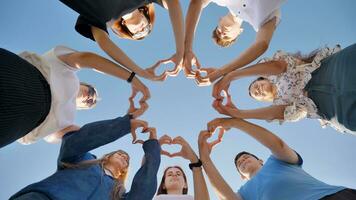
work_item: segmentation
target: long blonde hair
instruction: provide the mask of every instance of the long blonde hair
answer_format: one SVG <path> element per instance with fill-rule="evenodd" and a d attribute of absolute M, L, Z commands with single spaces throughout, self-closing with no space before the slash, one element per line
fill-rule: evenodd
<path fill-rule="evenodd" d="M 111 156 L 117 153 L 121 153 L 126 155 L 130 159 L 128 153 L 122 150 L 118 150 L 113 152 L 106 154 L 99 159 L 95 159 L 83 161 L 75 164 L 62 162 L 61 165 L 62 168 L 73 169 L 83 169 L 88 168 L 94 165 L 100 165 L 100 166 L 103 170 L 106 163 L 107 164 Z M 118 176 L 114 174 L 114 185 L 113 189 L 111 193 L 111 200 L 120 199 L 125 192 L 126 192 L 125 185 L 128 175 L 129 164 L 129 160 L 128 163 L 127 167 L 121 170 L 119 175 Z M 104 169 L 102 172 L 104 176 Z"/>

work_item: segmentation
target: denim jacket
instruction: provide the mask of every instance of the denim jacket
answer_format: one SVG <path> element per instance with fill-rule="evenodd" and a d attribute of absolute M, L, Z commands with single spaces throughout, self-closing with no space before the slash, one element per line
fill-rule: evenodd
<path fill-rule="evenodd" d="M 130 118 L 127 114 L 126 116 L 114 119 L 95 122 L 87 124 L 77 131 L 70 132 L 64 136 L 61 147 L 57 163 L 57 170 L 54 174 L 39 182 L 29 185 L 11 197 L 10 199 L 17 197 L 30 192 L 39 192 L 54 200 L 84 200 L 88 199 L 95 200 L 100 200 L 111 199 L 111 194 L 114 184 L 112 177 L 105 174 L 101 166 L 98 164 L 85 168 L 75 169 L 63 167 L 63 163 L 73 163 L 73 164 L 87 160 L 96 159 L 89 151 L 114 141 L 124 136 L 129 133 L 131 128 L 130 123 Z M 145 159 L 144 163 L 135 175 L 129 191 L 125 193 L 121 199 L 130 200 L 149 200 L 153 198 L 157 187 L 157 173 L 160 163 L 160 145 L 156 139 L 152 139 L 146 141 L 143 145 Z"/>

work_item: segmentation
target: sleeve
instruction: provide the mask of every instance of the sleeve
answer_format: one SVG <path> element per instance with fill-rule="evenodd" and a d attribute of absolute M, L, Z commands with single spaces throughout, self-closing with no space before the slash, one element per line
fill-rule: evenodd
<path fill-rule="evenodd" d="M 75 27 L 75 30 L 80 34 L 83 36 L 92 40 L 95 41 L 94 37 L 92 33 L 91 28 L 93 26 L 103 30 L 104 31 L 109 34 L 107 30 L 106 24 L 98 21 L 97 22 L 90 20 L 84 16 L 82 15 L 80 15 L 77 20 Z"/>
<path fill-rule="evenodd" d="M 96 148 L 114 141 L 124 136 L 130 132 L 131 126 L 130 119 L 130 115 L 126 115 L 126 116 L 108 120 L 99 121 L 87 124 L 83 126 L 80 130 L 71 132 L 66 134 L 63 138 L 61 147 L 58 159 L 58 164 L 64 162 L 74 162 L 81 159 L 87 152 Z"/>
<path fill-rule="evenodd" d="M 317 67 L 321 65 L 321 60 L 323 60 L 325 58 L 338 52 L 341 50 L 341 46 L 339 45 L 337 45 L 333 48 L 331 48 L 327 47 L 323 48 L 318 52 L 314 58 L 313 62 L 312 60 L 312 65 L 313 67 Z"/>
<path fill-rule="evenodd" d="M 304 161 L 303 160 L 299 153 L 294 150 L 293 150 L 296 154 L 298 158 L 298 162 L 295 164 L 288 163 L 277 158 L 273 155 L 270 156 L 266 162 L 267 163 L 268 161 L 274 163 L 272 162 L 276 162 L 283 163 L 285 165 L 295 165 L 301 167 L 302 167 Z"/>
<path fill-rule="evenodd" d="M 307 113 L 307 108 L 303 105 L 299 103 L 293 102 L 293 104 L 286 107 L 284 111 L 284 121 L 295 122 L 300 120 L 306 117 L 308 112 Z"/>
<path fill-rule="evenodd" d="M 143 150 L 144 148 L 145 156 L 144 154 L 145 159 L 144 163 L 135 175 L 129 192 L 125 194 L 125 199 L 136 200 L 145 200 L 152 199 L 156 191 L 157 187 L 157 174 L 160 164 L 161 158 L 160 153 L 161 149 L 157 139 L 153 139 L 145 141 L 143 145 Z"/>

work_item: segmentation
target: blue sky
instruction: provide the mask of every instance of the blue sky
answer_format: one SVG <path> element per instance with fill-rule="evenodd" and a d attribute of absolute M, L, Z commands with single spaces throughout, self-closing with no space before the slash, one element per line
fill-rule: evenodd
<path fill-rule="evenodd" d="M 82 37 L 73 30 L 77 14 L 58 1 L 37 0 L 33 1 L 12 0 L 3 2 L 0 8 L 0 47 L 17 53 L 26 50 L 41 54 L 57 45 L 62 44 L 81 51 L 91 51 L 107 57 L 94 42 Z M 292 52 L 298 51 L 307 52 L 322 46 L 340 44 L 343 48 L 356 42 L 356 2 L 352 0 L 315 0 L 303 1 L 287 1 L 282 8 L 282 20 L 275 34 L 269 49 L 263 56 L 270 56 L 277 50 L 281 49 Z M 356 188 L 356 159 L 356 136 L 341 134 L 330 128 L 322 129 L 316 120 L 305 120 L 295 123 L 286 123 L 282 125 L 260 121 L 254 121 L 275 133 L 301 154 L 304 159 L 304 169 L 315 177 L 327 183 Z M 159 135 L 166 133 L 174 137 L 180 135 L 190 142 L 193 148 L 197 150 L 197 138 L 199 131 L 206 128 L 206 123 L 219 115 L 211 107 L 211 87 L 197 87 L 194 82 L 181 74 L 177 77 L 169 78 L 164 84 L 143 80 L 150 89 L 152 97 L 149 101 L 150 109 L 141 117 L 159 130 Z M 0 199 L 6 199 L 25 186 L 49 176 L 55 171 L 59 145 L 52 145 L 41 141 L 33 145 L 27 146 L 14 143 L 0 150 Z M 216 25 L 217 20 L 226 13 L 227 9 L 211 4 L 204 11 L 197 29 L 194 50 L 203 66 L 218 67 L 240 54 L 254 39 L 255 33 L 250 25 L 244 24 L 244 32 L 235 45 L 226 49 L 219 48 L 211 41 L 211 31 Z M 78 112 L 76 123 L 80 125 L 94 121 L 124 115 L 128 107 L 127 99 L 131 91 L 130 86 L 124 81 L 88 70 L 83 70 L 78 73 L 81 80 L 93 84 L 98 88 L 101 100 L 95 109 Z M 121 40 L 112 35 L 113 40 L 137 63 L 144 68 L 149 66 L 159 59 L 168 58 L 175 52 L 174 40 L 168 14 L 164 9 L 157 7 L 157 19 L 155 28 L 148 38 L 139 42 Z M 243 150 L 248 150 L 265 159 L 269 156 L 269 151 L 241 131 L 232 130 L 225 134 L 223 143 L 213 150 L 212 157 L 221 173 L 235 191 L 243 184 L 238 175 L 233 164 L 234 155 Z M 125 149 L 131 156 L 131 168 L 127 188 L 130 188 L 131 180 L 140 165 L 143 152 L 140 145 L 132 145 L 130 135 L 120 140 L 92 151 L 99 156 L 117 149 Z M 248 97 L 247 90 L 251 77 L 233 83 L 231 90 L 235 103 L 242 108 L 251 108 L 263 106 Z M 162 172 L 166 166 L 178 164 L 184 168 L 188 176 L 190 193 L 193 194 L 192 174 L 188 168 L 188 161 L 178 158 L 170 159 L 163 156 L 158 178 L 162 177 Z M 184 13 L 186 13 L 189 1 L 181 1 Z M 217 199 L 207 179 L 212 200 Z M 177 147 L 168 147 L 170 151 L 177 150 Z"/>

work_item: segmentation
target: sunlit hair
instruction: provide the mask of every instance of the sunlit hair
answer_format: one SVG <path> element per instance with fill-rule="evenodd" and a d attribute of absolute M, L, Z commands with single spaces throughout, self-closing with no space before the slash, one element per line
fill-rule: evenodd
<path fill-rule="evenodd" d="M 251 88 L 253 85 L 254 84 L 259 81 L 267 80 L 269 79 L 262 77 L 260 77 L 258 78 L 252 82 L 249 86 L 248 90 L 249 92 L 249 96 L 253 98 L 254 98 L 251 93 Z"/>
<path fill-rule="evenodd" d="M 221 47 L 228 47 L 232 45 L 237 40 L 238 36 L 232 40 L 224 39 L 220 38 L 217 33 L 217 28 L 219 27 L 217 27 L 213 30 L 212 34 L 212 38 L 216 45 L 220 46 Z"/>
<path fill-rule="evenodd" d="M 176 168 L 180 170 L 182 172 L 185 183 L 187 187 L 182 189 L 182 194 L 187 194 L 188 192 L 188 185 L 186 176 L 183 170 L 180 166 L 170 166 L 165 169 L 162 177 L 161 182 L 158 189 L 157 194 L 157 196 L 163 194 L 167 194 L 167 189 L 166 189 L 164 184 L 166 176 L 166 174 L 169 169 Z"/>
<path fill-rule="evenodd" d="M 319 48 L 314 50 L 308 54 L 303 54 L 299 51 L 295 53 L 289 53 L 289 55 L 302 61 L 305 63 L 309 63 L 313 62 L 314 59 L 317 54 L 318 53 L 319 53 L 321 49 Z"/>
<path fill-rule="evenodd" d="M 120 37 L 125 39 L 136 40 L 140 40 L 144 39 L 147 35 L 149 35 L 153 28 L 153 27 L 155 20 L 155 12 L 153 3 L 150 3 L 150 4 L 143 6 L 137 9 L 145 16 L 146 20 L 147 18 L 149 29 L 148 34 L 142 37 L 138 38 L 133 38 L 134 34 L 130 32 L 130 31 L 127 26 L 123 23 L 123 19 L 122 17 L 114 22 L 112 31 Z"/>
<path fill-rule="evenodd" d="M 75 164 L 71 163 L 66 163 L 62 162 L 61 165 L 61 169 L 83 169 L 91 167 L 94 165 L 100 165 L 101 168 L 104 169 L 104 167 L 109 161 L 110 157 L 116 153 L 120 153 L 125 154 L 128 158 L 127 166 L 126 168 L 121 170 L 119 175 L 113 175 L 116 177 L 113 177 L 115 182 L 114 185 L 113 189 L 111 193 L 111 199 L 113 200 L 120 199 L 125 192 L 126 191 L 125 187 L 125 183 L 127 179 L 128 175 L 129 163 L 130 158 L 127 152 L 126 152 L 122 150 L 119 150 L 112 152 L 104 155 L 104 156 L 99 159 L 95 159 L 83 161 Z M 104 170 L 102 170 L 102 176 L 105 174 Z"/>
<path fill-rule="evenodd" d="M 80 107 L 80 109 L 90 109 L 95 107 L 98 99 L 99 99 L 98 96 L 99 96 L 97 91 L 95 87 L 89 84 L 84 82 L 80 82 L 80 85 L 85 86 L 88 88 L 88 94 L 89 98 L 88 101 L 85 102 L 87 106 L 88 107 Z"/>
<path fill-rule="evenodd" d="M 257 156 L 251 153 L 244 151 L 243 151 L 239 153 L 235 156 L 234 161 L 235 166 L 240 174 L 241 174 L 241 173 L 238 168 L 236 162 L 237 164 L 238 159 L 245 154 L 249 155 L 257 159 L 258 160 L 260 160 Z"/>

